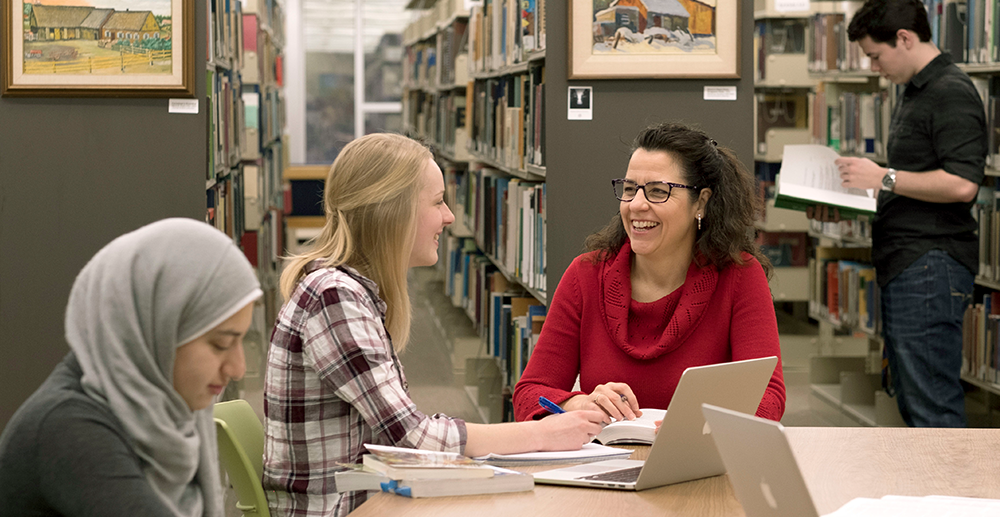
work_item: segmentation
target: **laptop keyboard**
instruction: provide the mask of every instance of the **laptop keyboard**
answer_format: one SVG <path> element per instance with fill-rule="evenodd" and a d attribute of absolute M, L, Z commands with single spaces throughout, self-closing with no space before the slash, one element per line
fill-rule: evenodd
<path fill-rule="evenodd" d="M 582 477 L 576 479 L 627 483 L 636 482 L 643 466 L 638 466 Z"/>

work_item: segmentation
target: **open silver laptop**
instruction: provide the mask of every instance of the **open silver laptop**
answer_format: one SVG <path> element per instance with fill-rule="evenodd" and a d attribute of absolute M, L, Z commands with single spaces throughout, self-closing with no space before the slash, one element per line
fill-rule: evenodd
<path fill-rule="evenodd" d="M 743 507 L 747 517 L 819 517 L 781 424 L 727 409 L 705 404 L 702 409 L 737 496 Z"/>
<path fill-rule="evenodd" d="M 689 368 L 684 371 L 669 405 L 660 430 L 651 447 L 647 460 L 608 460 L 534 473 L 536 483 L 631 490 L 642 490 L 722 474 L 725 468 L 717 452 L 701 411 L 701 403 L 708 403 L 741 411 L 755 412 L 776 366 L 778 358 L 772 356 L 763 358 Z"/>

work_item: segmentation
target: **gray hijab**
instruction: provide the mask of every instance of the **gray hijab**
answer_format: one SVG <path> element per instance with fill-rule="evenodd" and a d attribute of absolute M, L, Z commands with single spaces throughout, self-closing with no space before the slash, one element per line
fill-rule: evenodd
<path fill-rule="evenodd" d="M 193 412 L 172 386 L 175 349 L 217 326 L 261 295 L 259 284 L 248 261 L 230 238 L 208 224 L 188 219 L 165 219 L 119 237 L 99 251 L 80 272 L 72 288 L 66 314 L 66 337 L 84 372 L 81 381 L 86 395 L 109 407 L 126 429 L 152 488 L 178 516 L 223 516 L 215 427 L 211 407 Z"/>

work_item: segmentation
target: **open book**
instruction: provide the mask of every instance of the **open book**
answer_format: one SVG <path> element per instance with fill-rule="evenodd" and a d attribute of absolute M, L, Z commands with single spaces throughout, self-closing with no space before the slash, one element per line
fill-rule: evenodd
<path fill-rule="evenodd" d="M 876 199 L 873 190 L 852 189 L 844 188 L 834 161 L 840 156 L 833 149 L 820 145 L 785 145 L 780 171 L 776 181 L 775 207 L 804 211 L 811 206 L 822 204 L 838 208 L 842 218 L 849 219 L 855 218 L 859 215 L 873 215 L 876 210 Z"/>
<path fill-rule="evenodd" d="M 655 421 L 662 420 L 667 410 L 657 409 L 641 409 L 642 415 L 634 420 L 619 420 L 607 425 L 594 439 L 605 445 L 610 445 L 623 443 L 651 445 L 655 437 Z"/>

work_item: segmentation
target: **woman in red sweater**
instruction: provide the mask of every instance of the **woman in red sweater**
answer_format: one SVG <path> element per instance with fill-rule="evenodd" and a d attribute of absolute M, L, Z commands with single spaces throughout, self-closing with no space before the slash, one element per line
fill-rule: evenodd
<path fill-rule="evenodd" d="M 780 356 L 777 326 L 768 280 L 772 267 L 754 243 L 754 218 L 761 212 L 754 179 L 732 151 L 719 145 L 704 133 L 678 124 L 663 124 L 646 128 L 635 140 L 625 178 L 611 180 L 621 209 L 608 226 L 586 239 L 587 252 L 571 262 L 554 293 L 539 340 L 513 394 L 516 420 L 537 419 L 549 413 L 538 405 L 539 396 L 544 396 L 568 411 L 600 408 L 614 418 L 635 418 L 641 408 L 667 408 L 683 371 L 689 367 L 769 356 Z M 757 411 L 758 416 L 779 421 L 784 411 L 785 393 L 780 359 Z M 578 373 L 582 391 L 571 391 Z"/>

